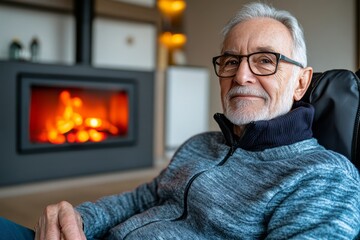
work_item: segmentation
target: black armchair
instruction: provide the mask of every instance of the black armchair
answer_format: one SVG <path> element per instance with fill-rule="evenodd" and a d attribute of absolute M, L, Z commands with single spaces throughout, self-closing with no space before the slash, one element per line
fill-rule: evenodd
<path fill-rule="evenodd" d="M 315 108 L 315 116 L 313 126 L 314 137 L 318 139 L 319 143 L 327 148 L 343 154 L 350 159 L 360 171 L 360 124 L 359 120 L 360 116 L 360 82 L 356 74 L 348 70 L 331 70 L 323 73 L 314 73 L 311 84 L 302 100 L 312 104 Z"/>

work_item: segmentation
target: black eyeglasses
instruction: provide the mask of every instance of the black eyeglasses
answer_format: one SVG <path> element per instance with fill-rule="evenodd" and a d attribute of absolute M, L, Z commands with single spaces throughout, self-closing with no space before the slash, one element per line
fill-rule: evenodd
<path fill-rule="evenodd" d="M 216 75 L 219 77 L 227 78 L 228 77 L 234 77 L 236 74 L 241 62 L 243 57 L 246 57 L 249 67 L 251 71 L 254 75 L 262 76 L 266 76 L 271 75 L 276 73 L 278 65 L 280 60 L 293 64 L 302 68 L 305 68 L 302 64 L 287 57 L 279 53 L 271 52 L 256 52 L 246 55 L 242 55 L 226 54 L 214 57 L 213 59 L 213 63 Z"/>

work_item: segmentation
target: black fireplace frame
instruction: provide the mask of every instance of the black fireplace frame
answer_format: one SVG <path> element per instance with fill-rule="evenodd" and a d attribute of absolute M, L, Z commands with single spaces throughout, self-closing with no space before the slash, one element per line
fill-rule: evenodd
<path fill-rule="evenodd" d="M 84 176 L 129 170 L 149 168 L 153 166 L 154 160 L 154 71 L 145 71 L 95 68 L 87 65 L 74 65 L 70 66 L 22 62 L 0 61 L 0 101 L 2 112 L 0 119 L 0 186 L 6 186 L 41 181 Z M 71 76 L 77 79 L 100 79 L 110 79 L 114 81 L 130 83 L 136 86 L 134 119 L 136 123 L 134 130 L 134 139 L 130 144 L 116 143 L 105 146 L 93 147 L 75 147 L 52 151 L 43 151 L 21 152 L 18 147 L 19 127 L 21 123 L 18 112 L 21 106 L 21 101 L 19 97 L 19 77 L 27 75 Z"/>

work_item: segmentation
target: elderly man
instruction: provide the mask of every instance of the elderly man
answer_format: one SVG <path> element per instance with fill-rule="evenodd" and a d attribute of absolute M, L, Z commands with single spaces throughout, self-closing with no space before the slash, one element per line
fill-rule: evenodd
<path fill-rule="evenodd" d="M 339 154 L 326 150 L 312 137 L 311 127 L 314 111 L 311 106 L 299 101 L 306 91 L 312 76 L 312 68 L 306 66 L 306 50 L 302 31 L 296 19 L 287 12 L 277 10 L 262 3 L 254 3 L 245 6 L 225 27 L 221 55 L 213 58 L 214 68 L 220 82 L 224 114 L 216 114 L 215 118 L 223 132 L 209 132 L 195 136 L 181 146 L 166 169 L 151 182 L 140 186 L 133 191 L 114 196 L 105 197 L 94 203 L 86 202 L 74 208 L 66 202 L 48 206 L 39 221 L 36 231 L 36 239 L 86 239 L 145 239 L 305 239 L 354 239 L 360 230 L 360 178 L 357 169 L 344 157 Z"/>

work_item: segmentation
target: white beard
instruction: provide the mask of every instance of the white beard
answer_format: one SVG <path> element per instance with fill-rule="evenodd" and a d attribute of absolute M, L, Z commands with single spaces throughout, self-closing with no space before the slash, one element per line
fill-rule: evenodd
<path fill-rule="evenodd" d="M 270 106 L 270 97 L 266 91 L 260 91 L 251 89 L 248 87 L 240 86 L 236 86 L 230 89 L 230 91 L 224 96 L 223 101 L 223 105 L 224 115 L 235 125 L 244 125 L 249 123 L 253 121 L 265 120 L 269 120 L 281 115 L 285 114 L 291 110 L 293 103 L 293 97 L 295 85 L 294 77 L 296 77 L 295 73 L 285 89 L 283 94 L 277 107 L 271 111 Z M 248 94 L 257 96 L 264 100 L 264 106 L 260 109 L 254 109 L 249 112 L 249 106 L 255 103 L 251 100 L 241 100 L 234 102 L 237 100 L 231 100 L 232 96 L 236 95 L 239 94 Z"/>

